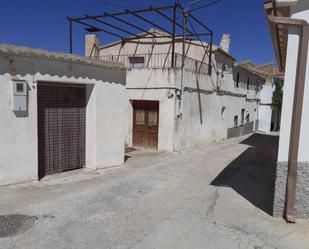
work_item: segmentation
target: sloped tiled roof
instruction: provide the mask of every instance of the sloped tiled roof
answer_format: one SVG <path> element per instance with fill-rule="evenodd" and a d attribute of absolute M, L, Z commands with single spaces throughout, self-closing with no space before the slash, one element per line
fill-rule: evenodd
<path fill-rule="evenodd" d="M 244 67 L 249 70 L 263 77 L 269 77 L 267 78 L 277 77 L 281 79 L 285 78 L 284 77 L 283 73 L 280 73 L 277 67 L 276 69 L 273 62 L 266 63 L 261 65 L 256 65 L 252 62 L 250 60 L 246 60 L 238 63 L 239 66 Z"/>
<path fill-rule="evenodd" d="M 272 22 L 268 17 L 273 15 L 273 6 L 272 1 L 268 1 L 264 4 L 265 14 L 266 12 L 266 17 L 268 20 L 269 27 L 272 39 L 273 46 L 280 70 L 283 71 L 285 70 L 287 51 L 288 35 L 289 31 L 289 27 L 285 25 L 278 25 Z M 290 17 L 290 11 L 291 5 L 295 4 L 298 0 L 277 0 L 276 12 L 278 17 Z"/>
<path fill-rule="evenodd" d="M 92 66 L 96 66 L 108 68 L 116 68 L 125 69 L 125 67 L 122 63 L 116 62 L 98 60 L 86 57 L 70 54 L 58 52 L 53 52 L 45 50 L 13 45 L 7 44 L 0 44 L 0 54 L 11 55 L 36 58 L 56 61 L 73 63 L 87 65 Z"/>

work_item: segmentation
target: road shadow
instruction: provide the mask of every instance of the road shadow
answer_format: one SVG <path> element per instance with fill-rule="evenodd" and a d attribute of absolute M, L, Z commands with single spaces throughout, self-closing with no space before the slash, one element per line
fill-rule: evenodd
<path fill-rule="evenodd" d="M 230 187 L 258 208 L 270 215 L 273 215 L 273 206 L 275 182 L 276 170 L 276 165 L 278 148 L 279 136 L 260 134 L 253 134 L 248 138 L 241 142 L 241 144 L 245 144 L 251 146 L 232 162 L 212 181 L 211 185 L 222 187 Z"/>

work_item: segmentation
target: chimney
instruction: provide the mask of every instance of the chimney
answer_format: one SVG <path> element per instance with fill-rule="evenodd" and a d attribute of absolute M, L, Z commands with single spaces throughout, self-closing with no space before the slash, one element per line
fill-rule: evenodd
<path fill-rule="evenodd" d="M 222 39 L 221 37 L 220 47 L 222 50 L 228 53 L 229 53 L 230 47 L 231 38 L 229 34 L 223 34 Z"/>
<path fill-rule="evenodd" d="M 88 57 L 99 57 L 99 45 L 100 47 L 99 37 L 94 34 L 87 34 L 85 37 L 85 56 Z"/>

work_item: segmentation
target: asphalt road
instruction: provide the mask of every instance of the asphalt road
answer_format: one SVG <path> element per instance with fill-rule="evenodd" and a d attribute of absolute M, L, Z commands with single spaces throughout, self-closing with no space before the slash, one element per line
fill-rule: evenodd
<path fill-rule="evenodd" d="M 124 166 L 99 171 L 81 170 L 52 176 L 40 182 L 4 187 L 0 188 L 0 215 L 19 214 L 35 217 L 31 226 L 22 226 L 21 221 L 11 224 L 18 224 L 22 227 L 15 227 L 16 234 L 0 239 L 0 249 L 50 249 L 54 248 L 91 249 L 123 249 L 127 248 L 142 249 L 235 249 L 268 249 L 272 248 L 283 249 L 302 249 L 309 248 L 309 222 L 301 219 L 296 225 L 287 225 L 283 219 L 272 217 L 273 182 L 275 175 L 276 148 L 278 137 L 256 134 L 250 137 L 206 145 L 176 153 L 145 151 L 138 150 L 129 153 Z"/>

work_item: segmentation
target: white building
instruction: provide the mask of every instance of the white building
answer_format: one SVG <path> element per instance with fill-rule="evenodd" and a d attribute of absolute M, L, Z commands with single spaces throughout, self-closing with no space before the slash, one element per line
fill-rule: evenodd
<path fill-rule="evenodd" d="M 264 78 L 265 82 L 262 87 L 260 95 L 259 112 L 259 124 L 258 131 L 265 133 L 270 133 L 271 131 L 278 130 L 280 126 L 279 121 L 281 113 L 281 107 L 273 105 L 273 95 L 276 89 L 276 82 L 282 82 L 283 80 L 282 74 L 279 73 L 273 62 L 257 66 L 253 62 L 249 61 L 245 61 L 238 63 L 241 65 L 249 69 Z"/>
<path fill-rule="evenodd" d="M 305 0 L 280 0 L 275 1 L 270 1 L 265 4 L 265 9 L 269 22 L 273 43 L 279 66 L 285 73 L 284 91 L 282 112 L 281 125 L 277 170 L 277 174 L 274 208 L 274 215 L 279 216 L 284 215 L 288 221 L 294 222 L 294 217 L 309 217 L 309 163 L 308 142 L 309 132 L 308 128 L 309 124 L 309 93 L 308 46 L 309 1 Z"/>
<path fill-rule="evenodd" d="M 198 41 L 185 41 L 185 49 L 186 53 L 184 70 L 181 69 L 182 61 L 182 42 L 176 42 L 175 49 L 174 67 L 172 63 L 171 48 L 172 44 L 170 38 L 160 38 L 152 39 L 150 43 L 149 34 L 144 34 L 147 39 L 140 38 L 139 40 L 122 43 L 121 41 L 101 46 L 97 37 L 93 35 L 86 35 L 86 56 L 94 56 L 104 60 L 122 61 L 128 67 L 126 88 L 129 100 L 126 108 L 127 120 L 127 126 L 126 147 L 139 146 L 172 151 L 202 144 L 207 142 L 221 140 L 254 132 L 258 124 L 258 106 L 261 87 L 265 80 L 260 76 L 240 65 L 235 65 L 235 59 L 228 53 L 230 38 L 226 35 L 222 44 L 225 50 L 213 45 L 212 68 L 211 76 L 209 74 L 208 55 Z M 152 28 L 149 32 L 164 36 L 164 32 Z"/>
<path fill-rule="evenodd" d="M 275 87 L 273 82 L 268 80 L 266 80 L 266 82 L 263 86 L 261 93 L 261 100 L 259 108 L 259 131 L 266 133 L 270 133 L 271 132 L 272 114 L 273 114 L 272 107 L 272 102 L 273 92 L 275 91 Z"/>
<path fill-rule="evenodd" d="M 124 156 L 124 143 L 125 133 L 122 125 L 125 121 L 124 116 L 126 74 L 124 66 L 120 63 L 99 61 L 77 56 L 9 45 L 0 45 L 0 185 L 35 180 L 49 174 L 83 167 L 95 169 L 123 164 Z"/>

